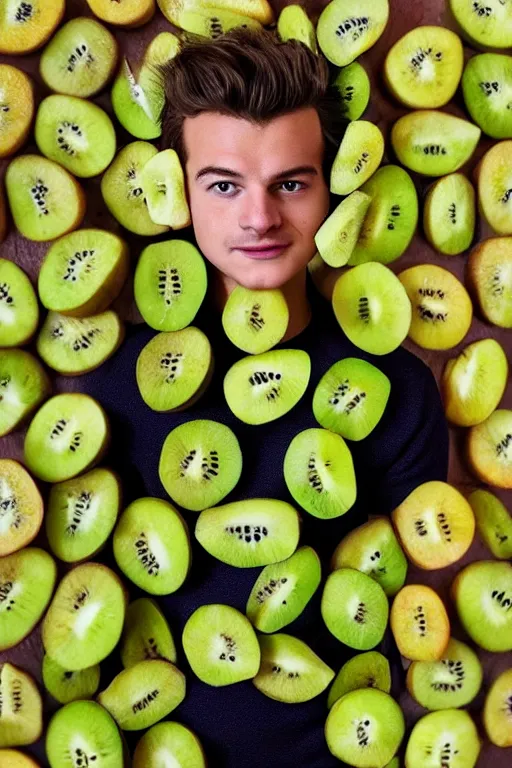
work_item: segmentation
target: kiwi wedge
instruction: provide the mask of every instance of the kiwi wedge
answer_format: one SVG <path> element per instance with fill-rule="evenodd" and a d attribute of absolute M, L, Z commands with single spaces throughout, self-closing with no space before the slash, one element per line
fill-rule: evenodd
<path fill-rule="evenodd" d="M 13 647 L 26 637 L 36 625 L 44 613 L 52 595 L 56 580 L 57 572 L 55 561 L 46 551 L 35 547 L 25 547 L 19 551 L 2 557 L 0 561 L 0 651 Z"/>
<path fill-rule="evenodd" d="M 143 167 L 141 173 L 141 183 L 144 189 L 146 202 L 151 219 L 155 223 L 168 226 L 175 230 L 183 229 L 191 224 L 190 211 L 186 197 L 184 173 L 177 153 L 172 149 L 166 149 L 151 158 Z"/>
<path fill-rule="evenodd" d="M 373 198 L 361 191 L 356 190 L 343 200 L 329 217 L 323 223 L 315 235 L 315 243 L 324 262 L 333 267 L 340 267 L 345 265 L 351 257 L 362 227 L 364 219 Z"/>
<path fill-rule="evenodd" d="M 3 768 L 40 768 L 40 764 L 35 762 L 35 760 L 30 756 L 15 749 L 0 749 L 0 765 Z"/>
<path fill-rule="evenodd" d="M 512 149 L 512 140 L 504 140 L 493 145 L 485 154 L 480 161 L 475 171 L 478 188 L 478 198 L 480 210 L 490 227 L 499 235 L 512 235 L 512 178 L 510 170 L 509 160 Z"/>
<path fill-rule="evenodd" d="M 391 608 L 390 619 L 391 630 L 400 653 L 405 657 L 413 661 L 434 661 L 441 658 L 447 647 L 450 637 L 450 622 L 443 602 L 436 592 L 429 586 L 422 584 L 408 584 L 401 589 L 395 597 Z"/>
<path fill-rule="evenodd" d="M 428 191 L 425 201 L 423 216 L 423 227 L 427 239 L 436 250 L 446 255 L 457 255 L 469 248 L 474 237 L 476 217 L 475 192 L 471 182 L 463 175 L 459 173 L 452 173 L 435 182 Z"/>
<path fill-rule="evenodd" d="M 471 122 L 437 110 L 419 110 L 408 113 L 394 123 L 391 133 L 391 142 L 398 161 L 411 170 L 427 176 L 441 176 L 454 172 L 470 159 L 479 141 L 481 130 Z"/>
<path fill-rule="evenodd" d="M 479 735 L 475 725 L 469 714 L 465 710 L 451 709 L 446 709 L 441 711 L 429 713 L 418 720 L 413 728 L 408 741 L 405 757 L 405 768 L 415 768 L 420 764 L 425 768 L 435 768 L 442 765 L 448 765 L 452 768 L 472 768 L 476 766 L 481 746 Z"/>
<path fill-rule="evenodd" d="M 94 14 L 100 19 L 112 25 L 123 27 L 138 27 L 150 21 L 154 14 L 156 9 L 155 0 L 123 0 L 123 2 L 113 3 L 108 0 L 87 0 L 88 5 Z"/>
<path fill-rule="evenodd" d="M 199 419 L 186 422 L 174 428 L 168 435 L 162 447 L 159 465 L 159 477 L 166 491 L 173 500 L 182 507 L 194 511 L 200 511 L 218 504 L 238 483 L 242 469 L 242 454 L 238 440 L 232 430 L 224 424 L 206 419 Z"/>
<path fill-rule="evenodd" d="M 174 239 L 152 244 L 144 248 L 137 262 L 134 279 L 134 296 L 139 311 L 148 325 L 158 331 L 175 331 L 183 329 L 193 321 L 205 297 L 207 288 L 207 273 L 204 259 L 196 247 L 184 240 Z"/>
<path fill-rule="evenodd" d="M 370 688 L 366 688 L 349 692 L 338 700 L 330 710 L 325 726 L 325 736 L 329 750 L 337 758 L 359 768 L 367 768 L 371 766 L 382 768 L 393 758 L 401 743 L 405 733 L 405 722 L 403 713 L 399 706 L 390 695 L 379 690 Z"/>
<path fill-rule="evenodd" d="M 509 5 L 501 0 L 459 0 L 449 0 L 450 10 L 461 28 L 465 37 L 474 45 L 495 48 L 509 47 L 512 39 L 512 11 Z"/>
<path fill-rule="evenodd" d="M 0 436 L 6 435 L 17 427 L 50 395 L 52 386 L 49 377 L 37 359 L 30 353 L 20 349 L 0 349 Z"/>
<path fill-rule="evenodd" d="M 336 701 L 350 691 L 365 688 L 374 688 L 389 694 L 391 689 L 391 673 L 389 663 L 385 656 L 376 651 L 370 651 L 358 654 L 347 661 L 342 667 L 334 680 L 329 692 L 327 703 L 329 710 L 334 705 Z"/>
<path fill-rule="evenodd" d="M 137 744 L 133 756 L 133 768 L 160 768 L 162 759 L 166 760 L 171 766 L 174 764 L 179 767 L 190 768 L 206 768 L 205 756 L 198 738 L 191 730 L 180 723 L 176 722 L 165 721 L 154 726 L 145 733 Z"/>
<path fill-rule="evenodd" d="M 44 49 L 39 60 L 39 72 L 47 87 L 58 93 L 84 98 L 92 97 L 105 86 L 113 74 L 118 56 L 118 46 L 115 38 L 109 30 L 95 19 L 81 16 L 66 22 L 52 37 Z"/>
<path fill-rule="evenodd" d="M 299 539 L 299 516 L 296 510 L 286 502 L 274 499 L 254 498 L 229 503 L 202 511 L 198 518 L 195 529 L 195 535 L 200 544 L 214 557 L 230 565 L 243 568 L 260 566 L 279 562 L 291 556 L 296 550 Z"/>
<path fill-rule="evenodd" d="M 153 599 L 142 597 L 129 604 L 126 610 L 126 614 L 120 646 L 120 652 L 122 664 L 126 668 L 133 666 L 140 661 L 155 659 L 161 659 L 176 663 L 177 657 L 175 644 L 168 624 L 163 614 L 157 604 Z"/>
<path fill-rule="evenodd" d="M 512 237 L 494 237 L 481 242 L 471 251 L 468 262 L 468 278 L 469 284 L 475 296 L 482 314 L 487 321 L 501 327 L 512 328 L 512 287 L 509 275 L 512 269 Z"/>
<path fill-rule="evenodd" d="M 366 71 L 359 62 L 355 61 L 349 65 L 342 67 L 334 80 L 334 85 L 338 90 L 340 98 L 340 107 L 342 115 L 349 120 L 357 120 L 361 118 L 367 107 L 370 99 L 370 93 L 371 89 L 370 80 Z"/>
<path fill-rule="evenodd" d="M 476 653 L 467 645 L 451 637 L 446 649 L 439 660 L 431 662 L 414 661 L 410 665 L 407 672 L 407 688 L 412 697 L 422 706 L 430 710 L 443 710 L 452 708 L 456 709 L 467 705 L 475 698 L 481 687 L 483 676 L 482 666 Z"/>
<path fill-rule="evenodd" d="M 211 9 L 247 16 L 265 25 L 272 23 L 274 20 L 274 12 L 268 0 L 157 0 L 160 9 L 165 17 L 174 25 L 180 27 L 180 16 L 185 10 L 198 11 L 208 11 Z"/>
<path fill-rule="evenodd" d="M 325 429 L 311 428 L 298 433 L 292 440 L 286 452 L 283 467 L 285 482 L 293 498 L 301 507 L 314 516 L 323 519 L 330 519 L 342 515 L 350 509 L 355 502 L 357 493 L 355 472 L 351 453 L 343 438 Z"/>
<path fill-rule="evenodd" d="M 387 598 L 381 586 L 366 574 L 351 568 L 340 568 L 329 575 L 325 583 L 321 603 L 321 615 L 328 629 L 339 641 L 357 650 L 368 650 L 373 648 L 382 640 L 388 621 L 389 607 Z"/>
<path fill-rule="evenodd" d="M 9 163 L 5 176 L 6 191 L 11 212 L 15 225 L 20 233 L 29 240 L 38 241 L 52 240 L 78 228 L 85 214 L 86 201 L 83 189 L 72 175 L 56 162 L 35 154 L 24 154 L 16 157 Z"/>
<path fill-rule="evenodd" d="M 308 386 L 311 370 L 311 360 L 307 353 L 299 349 L 281 349 L 266 352 L 261 354 L 242 358 L 231 366 L 224 378 L 224 393 L 228 406 L 235 416 L 245 423 L 253 425 L 268 423 L 286 414 L 297 404 L 304 394 Z"/>
<path fill-rule="evenodd" d="M 330 192 L 339 195 L 347 195 L 360 187 L 377 169 L 381 162 L 384 151 L 384 140 L 381 130 L 372 122 L 361 120 L 354 120 L 349 123 L 346 130 L 331 168 L 330 183 Z"/>
<path fill-rule="evenodd" d="M 216 39 L 230 30 L 239 27 L 246 27 L 256 29 L 260 29 L 261 25 L 258 21 L 248 16 L 241 15 L 238 8 L 236 13 L 221 9 L 202 7 L 195 10 L 183 10 L 179 15 L 179 23 L 177 24 L 181 29 L 194 35 L 198 35 L 212 39 Z"/>
<path fill-rule="evenodd" d="M 15 55 L 20 55 L 32 52 L 42 46 L 50 37 L 61 21 L 65 11 L 65 0 L 31 0 L 27 2 L 20 0 L 11 0 L 11 2 L 5 2 L 0 9 L 0 54 Z"/>
<path fill-rule="evenodd" d="M 108 567 L 94 562 L 89 562 L 77 566 L 65 574 L 58 587 L 44 619 L 42 627 L 42 638 L 44 649 L 50 658 L 69 671 L 81 670 L 96 665 L 109 655 L 119 641 L 124 622 L 126 603 L 126 595 L 120 578 Z"/>
<path fill-rule="evenodd" d="M 97 468 L 75 478 L 53 485 L 50 490 L 45 518 L 46 533 L 51 550 L 63 562 L 77 562 L 93 556 L 102 549 L 115 525 L 121 502 L 121 488 L 119 479 L 115 473 L 106 468 Z"/>
<path fill-rule="evenodd" d="M 258 637 L 261 651 L 261 665 L 257 674 L 253 679 L 254 686 L 262 693 L 270 698 L 281 702 L 293 704 L 311 700 L 323 692 L 332 680 L 335 672 L 303 641 L 290 635 L 282 633 L 277 633 L 271 635 Z"/>
<path fill-rule="evenodd" d="M 120 768 L 123 764 L 123 744 L 116 723 L 109 713 L 98 703 L 91 701 L 75 701 L 65 705 L 54 713 L 48 725 L 46 736 L 46 752 L 51 768 L 75 768 L 79 766 L 94 765 L 98 768 Z"/>
<path fill-rule="evenodd" d="M 477 489 L 469 495 L 467 499 L 473 510 L 475 516 L 477 531 L 483 541 L 495 558 L 506 560 L 512 559 L 512 518 L 507 509 L 497 496 L 484 489 Z"/>
<path fill-rule="evenodd" d="M 465 67 L 462 79 L 462 90 L 466 107 L 473 121 L 489 136 L 496 139 L 512 139 L 512 118 L 510 114 L 512 85 L 512 57 L 507 55 L 492 53 L 483 53 L 470 58 Z"/>
<path fill-rule="evenodd" d="M 295 39 L 299 40 L 305 44 L 316 54 L 318 54 L 318 49 L 315 28 L 306 11 L 303 7 L 297 4 L 293 4 L 282 8 L 277 21 L 277 31 L 280 39 L 284 42 L 291 39 Z"/>
<path fill-rule="evenodd" d="M 100 666 L 96 665 L 79 671 L 68 671 L 62 667 L 45 654 L 42 663 L 42 674 L 44 686 L 49 693 L 61 704 L 66 704 L 78 700 L 92 699 L 98 689 L 100 681 Z"/>
<path fill-rule="evenodd" d="M 389 17 L 389 5 L 388 0 L 363 0 L 332 0 L 323 10 L 318 20 L 316 31 L 319 47 L 328 60 L 337 65 L 343 67 L 347 65 L 375 44 L 384 31 Z"/>
<path fill-rule="evenodd" d="M 30 280 L 23 270 L 15 263 L 7 259 L 0 258 L 0 347 L 9 347 L 20 346 L 28 343 L 36 331 L 39 319 L 39 307 L 35 291 Z"/>
<path fill-rule="evenodd" d="M 8 662 L 0 663 L 0 700 L 2 704 L 0 711 L 0 747 L 22 746 L 32 744 L 40 738 L 43 729 L 42 706 L 42 700 L 38 689 L 32 677 L 23 670 Z"/>
<path fill-rule="evenodd" d="M 478 478 L 484 482 L 500 488 L 512 488 L 512 410 L 504 409 L 497 409 L 484 421 L 477 425 L 470 428 L 467 438 L 467 455 L 471 468 Z"/>
<path fill-rule="evenodd" d="M 483 721 L 487 735 L 490 741 L 497 746 L 502 747 L 508 747 L 512 746 L 512 727 L 511 723 L 512 707 L 512 668 L 509 668 L 500 674 L 493 682 L 486 696 L 483 712 Z"/>
<path fill-rule="evenodd" d="M 16 67 L 6 64 L 0 64 L 0 158 L 11 155 L 23 145 L 29 133 L 34 113 L 34 93 L 32 81 L 26 73 Z"/>
<path fill-rule="evenodd" d="M 310 546 L 303 546 L 287 559 L 277 563 L 266 566 L 259 575 L 251 591 L 246 608 L 246 614 L 254 626 L 261 632 L 269 633 L 278 631 L 293 621 L 301 614 L 320 584 L 321 578 L 321 563 L 315 551 Z"/>
<path fill-rule="evenodd" d="M 282 339 L 288 327 L 289 315 L 288 305 L 281 290 L 277 289 L 250 290 L 238 284 L 229 295 L 222 314 L 222 325 L 225 333 L 231 342 L 241 349 L 251 354 L 260 354 L 269 350 Z"/>
<path fill-rule="evenodd" d="M 261 654 L 257 636 L 248 618 L 231 606 L 219 604 L 202 605 L 194 611 L 185 624 L 182 637 L 183 648 L 188 661 L 195 675 L 204 682 L 215 687 L 228 685 L 254 678 L 260 667 Z"/>
<path fill-rule="evenodd" d="M 355 569 L 368 575 L 380 585 L 388 597 L 392 597 L 401 589 L 405 582 L 408 566 L 406 558 L 395 534 L 392 525 L 387 517 L 377 517 L 354 529 L 344 536 L 334 551 L 331 562 L 332 569 L 347 568 Z"/>
<path fill-rule="evenodd" d="M 350 341 L 356 346 L 371 354 L 380 355 L 388 354 L 400 346 L 408 334 L 411 321 L 411 303 L 403 286 L 393 272 L 387 267 L 377 262 L 369 262 L 354 267 L 344 273 L 336 280 L 332 296 L 332 306 L 339 325 Z"/>
<path fill-rule="evenodd" d="M 24 548 L 36 537 L 42 524 L 44 510 L 42 497 L 36 485 L 30 475 L 20 463 L 11 459 L 0 459 L 0 557 L 4 557 Z"/>
<path fill-rule="evenodd" d="M 191 556 L 188 528 L 182 517 L 169 502 L 154 497 L 145 497 L 133 501 L 123 512 L 115 528 L 113 536 L 113 553 L 118 566 L 125 576 L 146 592 L 156 595 L 166 595 L 176 591 L 183 583 L 189 571 Z"/>

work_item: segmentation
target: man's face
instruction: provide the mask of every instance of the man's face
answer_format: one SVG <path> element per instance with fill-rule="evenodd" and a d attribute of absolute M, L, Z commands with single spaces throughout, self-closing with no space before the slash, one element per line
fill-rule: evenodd
<path fill-rule="evenodd" d="M 329 206 L 329 191 L 322 174 L 322 165 L 324 146 L 319 118 L 315 109 L 309 108 L 276 118 L 263 126 L 215 112 L 205 112 L 184 121 L 183 134 L 187 152 L 186 177 L 188 197 L 196 240 L 204 256 L 222 273 L 239 284 L 252 289 L 275 288 L 282 286 L 306 266 L 315 253 L 314 235 L 327 215 Z M 286 246 L 279 251 L 258 253 L 239 249 L 265 247 L 276 242 Z"/>

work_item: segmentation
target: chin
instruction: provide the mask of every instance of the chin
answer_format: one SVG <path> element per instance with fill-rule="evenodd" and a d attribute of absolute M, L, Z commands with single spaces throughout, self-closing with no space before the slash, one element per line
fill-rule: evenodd
<path fill-rule="evenodd" d="M 230 272 L 229 276 L 245 288 L 253 290 L 274 289 L 280 288 L 290 281 L 295 276 L 306 268 L 307 262 L 295 264 L 287 263 L 279 259 L 265 261 L 247 260 L 238 270 Z"/>

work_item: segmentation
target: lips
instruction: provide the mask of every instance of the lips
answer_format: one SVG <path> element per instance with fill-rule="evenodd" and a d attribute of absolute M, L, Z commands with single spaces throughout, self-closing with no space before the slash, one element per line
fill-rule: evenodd
<path fill-rule="evenodd" d="M 290 244 L 278 244 L 280 245 L 269 247 L 262 246 L 255 249 L 253 248 L 249 249 L 239 248 L 234 250 L 239 250 L 243 255 L 250 259 L 269 259 L 278 257 L 288 246 Z"/>

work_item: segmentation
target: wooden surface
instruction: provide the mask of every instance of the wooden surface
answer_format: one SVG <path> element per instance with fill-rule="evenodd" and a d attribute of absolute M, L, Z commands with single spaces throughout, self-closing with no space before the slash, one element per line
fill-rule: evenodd
<path fill-rule="evenodd" d="M 383 85 L 381 71 L 385 55 L 393 43 L 407 31 L 422 24 L 440 24 L 457 30 L 445 7 L 444 0 L 390 0 L 391 16 L 384 34 L 375 46 L 360 59 L 370 75 L 372 83 L 371 101 L 364 117 L 378 124 L 385 134 L 387 150 L 384 161 L 394 162 L 389 141 L 389 134 L 393 122 L 407 111 L 393 100 Z M 406 340 L 405 345 L 430 365 L 438 381 L 447 360 L 455 356 L 470 342 L 489 337 L 497 339 L 505 349 L 508 357 L 512 361 L 512 332 L 488 324 L 476 315 L 468 334 L 459 346 L 446 352 L 428 352 Z M 433 572 L 424 572 L 410 565 L 408 582 L 420 581 L 434 586 L 447 601 L 455 636 L 463 640 L 467 639 L 458 625 L 448 597 L 448 588 L 454 576 L 464 564 L 474 560 L 492 558 L 489 552 L 477 537 L 465 558 L 451 567 Z M 87 193 L 88 206 L 83 226 L 103 227 L 119 233 L 129 242 L 133 260 L 150 240 L 132 235 L 121 228 L 102 204 L 98 178 L 81 181 Z M 418 231 L 406 253 L 390 267 L 396 272 L 415 264 L 434 263 L 448 269 L 464 282 L 467 254 L 448 258 L 435 252 L 422 236 L 421 219 Z M 16 261 L 35 281 L 47 244 L 30 242 L 17 233 L 10 221 L 10 231 L 4 243 L 0 244 L 0 256 Z M 133 64 L 139 59 L 147 44 L 158 32 L 173 29 L 158 10 L 152 21 L 141 28 L 129 31 L 111 28 L 119 43 L 121 53 L 127 55 Z M 466 430 L 450 428 L 450 481 L 465 494 L 480 485 L 468 469 L 464 456 Z M 37 629 L 15 649 L 0 654 L 0 661 L 10 660 L 21 665 L 40 679 L 41 645 Z M 493 654 L 478 650 L 484 666 L 484 682 L 481 693 L 469 707 L 481 729 L 479 712 L 490 683 L 503 669 L 512 666 L 512 654 Z M 512 749 L 498 749 L 485 739 L 477 768 L 509 768 L 512 763 Z M 0 57 L 0 63 L 11 63 L 29 73 L 37 83 L 37 102 L 49 94 L 38 74 L 38 52 L 21 57 Z M 24 430 L 19 430 L 13 435 L 0 439 L 0 457 L 21 458 Z M 410 725 L 425 712 L 405 692 L 400 700 Z M 81 15 L 92 16 L 84 0 L 68 0 L 65 20 Z M 132 321 L 138 319 L 132 305 L 129 285 L 118 307 L 124 317 Z M 54 377 L 55 392 L 80 388 L 80 378 Z M 475 155 L 464 170 L 470 174 L 479 158 L 494 141 L 482 139 Z M 460 92 L 444 110 L 466 117 Z M 92 100 L 112 115 L 108 87 Z M 316 19 L 327 0 L 304 3 L 312 19 Z M 508 507 L 512 511 L 512 492 L 491 488 Z M 414 176 L 421 202 L 430 181 Z M 484 239 L 493 234 L 479 219 L 476 240 Z M 500 407 L 512 408 L 512 388 L 510 381 Z M 133 139 L 118 124 L 119 148 Z M 31 136 L 21 152 L 38 151 Z M 277 16 L 280 9 L 289 3 L 278 0 L 272 3 Z M 0 161 L 0 180 L 4 174 L 8 160 Z M 467 57 L 473 52 L 466 47 Z"/>

